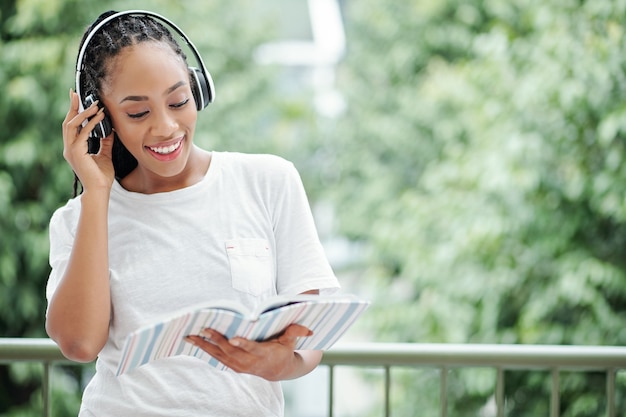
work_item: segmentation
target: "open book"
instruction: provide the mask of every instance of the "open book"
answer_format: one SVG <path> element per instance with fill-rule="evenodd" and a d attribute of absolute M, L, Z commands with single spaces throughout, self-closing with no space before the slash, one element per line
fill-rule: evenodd
<path fill-rule="evenodd" d="M 154 360 L 171 356 L 184 355 L 194 356 L 220 369 L 225 369 L 225 366 L 202 350 L 183 340 L 186 335 L 198 335 L 203 328 L 211 328 L 223 334 L 226 338 L 241 337 L 257 341 L 269 339 L 280 334 L 292 323 L 299 324 L 311 330 L 313 335 L 299 338 L 296 344 L 296 349 L 327 350 L 346 332 L 369 305 L 368 301 L 362 300 L 350 295 L 327 296 L 313 295 L 297 295 L 293 296 L 279 296 L 268 299 L 252 312 L 236 301 L 220 301 L 193 307 L 174 314 L 169 318 L 139 329 L 127 337 L 117 372 L 118 376 L 130 370 Z"/>

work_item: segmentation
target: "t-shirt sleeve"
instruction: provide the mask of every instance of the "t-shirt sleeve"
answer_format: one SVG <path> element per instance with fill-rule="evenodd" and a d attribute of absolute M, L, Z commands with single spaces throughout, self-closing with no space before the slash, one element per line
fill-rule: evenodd
<path fill-rule="evenodd" d="M 51 218 L 49 225 L 49 238 L 50 242 L 49 261 L 51 269 L 46 288 L 46 296 L 48 304 L 52 298 L 67 267 L 69 260 L 74 240 L 79 211 L 77 200 L 72 200 L 65 206 L 56 210 Z"/>
<path fill-rule="evenodd" d="M 293 294 L 315 289 L 319 289 L 321 293 L 329 294 L 336 291 L 341 287 L 330 265 L 318 235 L 309 203 L 300 175 L 292 163 L 285 161 L 280 181 L 274 181 L 273 220 L 276 241 L 277 279 L 277 290 L 279 294 Z"/>

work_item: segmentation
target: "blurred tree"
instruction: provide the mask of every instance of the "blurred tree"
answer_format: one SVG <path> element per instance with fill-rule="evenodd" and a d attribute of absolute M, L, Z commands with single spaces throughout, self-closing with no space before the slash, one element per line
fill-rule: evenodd
<path fill-rule="evenodd" d="M 329 162 L 323 178 L 334 197 L 341 233 L 368 245 L 365 278 L 375 283 L 375 302 L 367 325 L 377 329 L 377 341 L 621 345 L 626 343 L 626 178 L 624 137 L 626 92 L 624 36 L 626 3 L 619 1 L 461 0 L 389 2 L 378 0 L 345 3 L 349 51 L 342 68 L 341 85 L 349 107 L 323 148 Z M 507 405 L 511 415 L 541 415 L 545 405 L 545 380 L 526 373 L 509 377 Z M 562 416 L 597 416 L 603 414 L 603 402 L 597 400 L 604 387 L 591 376 L 578 383 L 563 382 Z M 475 415 L 493 392 L 493 383 L 474 386 L 475 374 L 467 372 L 454 410 L 459 415 Z M 625 413 L 626 401 L 620 396 L 620 410 Z M 407 417 L 416 404 L 405 404 Z M 524 384 L 524 395 L 513 395 Z"/>
<path fill-rule="evenodd" d="M 0 335 L 4 337 L 28 337 L 43 336 L 43 316 L 45 309 L 45 281 L 48 273 L 47 256 L 48 249 L 47 226 L 50 214 L 69 193 L 73 174 L 62 163 L 60 132 L 60 122 L 64 117 L 69 89 L 71 85 L 75 37 L 80 31 L 89 6 L 96 2 L 23 0 L 25 1 L 3 1 L 0 13 L 0 86 L 0 120 L 4 121 L 0 134 L 0 241 Z M 20 412 L 21 407 L 27 409 L 32 398 L 40 405 L 37 394 L 41 379 L 41 367 L 27 365 L 0 367 L 0 413 Z"/>

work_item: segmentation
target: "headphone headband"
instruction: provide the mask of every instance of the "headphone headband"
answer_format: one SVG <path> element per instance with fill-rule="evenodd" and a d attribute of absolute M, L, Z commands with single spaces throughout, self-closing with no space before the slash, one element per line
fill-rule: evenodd
<path fill-rule="evenodd" d="M 168 19 L 156 13 L 143 10 L 130 10 L 115 13 L 105 18 L 94 27 L 90 31 L 83 43 L 78 55 L 76 67 L 76 91 L 81 99 L 79 104 L 82 108 L 82 96 L 80 88 L 80 78 L 83 67 L 83 61 L 88 45 L 95 34 L 104 26 L 111 21 L 120 17 L 129 15 L 146 16 L 154 18 L 164 23 L 176 32 L 184 41 L 195 57 L 199 67 L 200 72 L 204 77 L 207 85 L 205 89 L 198 85 L 201 94 L 198 94 L 200 102 L 197 106 L 199 110 L 205 107 L 214 100 L 215 92 L 212 78 L 206 68 L 196 47 L 180 28 Z M 206 90 L 207 95 L 205 98 L 204 90 Z M 197 73 L 193 75 L 197 78 Z"/>

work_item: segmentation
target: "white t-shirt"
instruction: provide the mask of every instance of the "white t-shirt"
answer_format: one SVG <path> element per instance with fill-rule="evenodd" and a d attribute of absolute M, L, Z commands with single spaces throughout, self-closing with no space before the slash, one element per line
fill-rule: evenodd
<path fill-rule="evenodd" d="M 277 294 L 295 294 L 314 289 L 335 290 L 339 285 L 326 258 L 318 237 L 301 179 L 292 163 L 276 156 L 213 152 L 210 168 L 202 181 L 184 189 L 150 195 L 128 192 L 115 181 L 111 193 L 109 211 L 109 259 L 112 314 L 108 341 L 98 357 L 95 375 L 85 390 L 80 416 L 282 416 L 283 398 L 279 383 L 231 371 L 219 371 L 195 358 L 177 357 L 158 360 L 118 377 L 114 376 L 126 336 L 131 332 L 168 312 L 213 299 L 235 299 L 253 307 L 261 300 Z M 50 300 L 66 268 L 73 243 L 80 210 L 80 195 L 55 212 L 50 223 L 50 261 L 52 268 L 46 292 Z"/>

